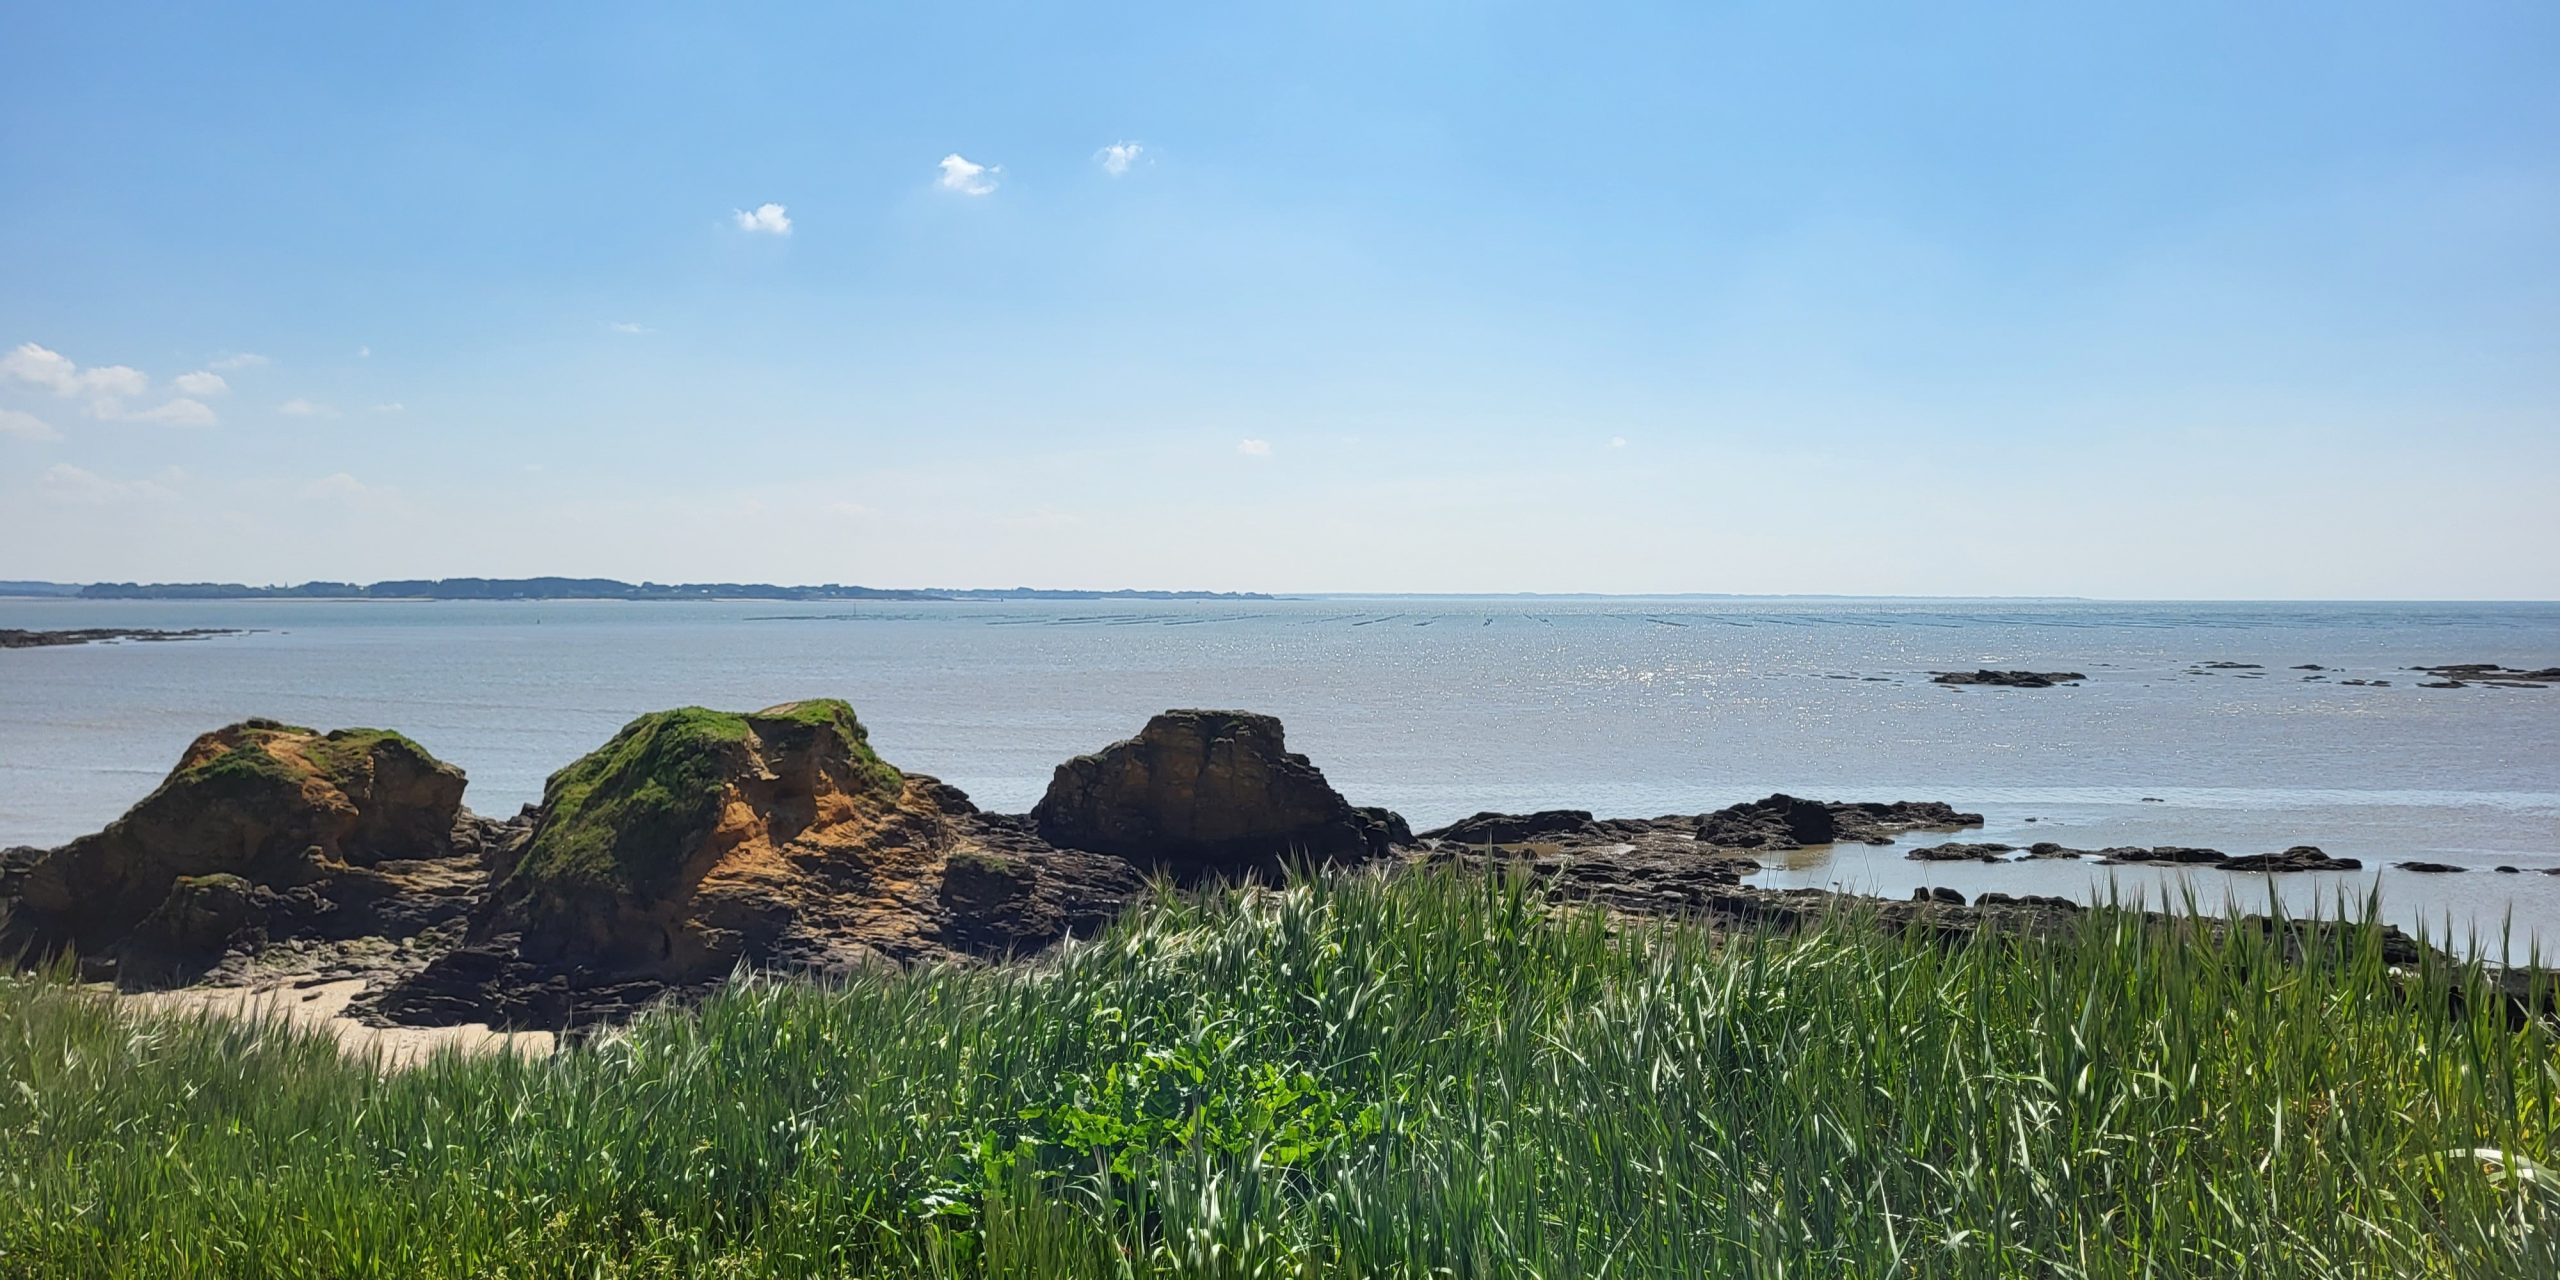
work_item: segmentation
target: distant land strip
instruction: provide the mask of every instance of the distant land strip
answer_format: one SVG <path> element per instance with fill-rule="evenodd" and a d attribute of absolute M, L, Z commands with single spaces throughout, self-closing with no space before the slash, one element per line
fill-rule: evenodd
<path fill-rule="evenodd" d="M 1163 600 L 1272 600 L 1264 593 L 1125 589 L 1111 590 L 1056 590 L 1025 588 L 889 589 L 837 584 L 790 586 L 761 583 L 634 583 L 602 578 L 543 577 L 503 579 L 465 578 L 390 580 L 366 584 L 318 581 L 289 586 L 253 586 L 237 583 L 63 583 L 0 580 L 0 596 L 125 600 L 277 599 L 356 600 L 699 600 L 734 599 L 794 601 L 1075 600 L 1130 599 Z"/>

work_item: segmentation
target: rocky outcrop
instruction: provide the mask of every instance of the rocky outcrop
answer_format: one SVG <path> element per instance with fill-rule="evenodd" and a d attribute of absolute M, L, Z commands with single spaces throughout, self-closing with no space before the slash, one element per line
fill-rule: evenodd
<path fill-rule="evenodd" d="M 1931 846 L 1915 848 L 1904 855 L 1909 860 L 1927 862 L 1975 861 L 1993 863 L 2004 861 L 2006 855 L 2015 851 L 2013 846 L 1994 842 L 1950 842 Z"/>
<path fill-rule="evenodd" d="M 1305 756 L 1286 751 L 1281 724 L 1271 716 L 1239 711 L 1173 710 L 1153 717 L 1137 736 L 1059 765 L 1045 794 L 1030 816 L 1038 835 L 1053 845 L 1110 854 L 1183 878 L 1260 872 L 1299 858 L 1316 863 L 1373 859 L 1414 838 L 1400 817 L 1381 809 L 1353 807 Z"/>
<path fill-rule="evenodd" d="M 2420 874 L 2455 874 L 2467 872 L 2467 868 L 2457 865 L 2430 861 L 2414 860 L 2394 863 L 2395 867 L 2403 871 Z"/>
<path fill-rule="evenodd" d="M 522 958 L 535 964 L 680 985 L 724 977 L 738 965 L 830 972 L 875 962 L 933 959 L 964 950 L 1040 946 L 1114 911 L 1140 883 L 1127 867 L 1101 858 L 1061 858 L 1026 830 L 985 819 L 957 788 L 898 770 L 877 756 L 851 707 L 832 699 L 795 702 L 744 714 L 685 708 L 641 717 L 598 750 L 554 774 L 524 853 L 499 886 L 484 935 L 515 934 Z"/>
<path fill-rule="evenodd" d="M 229 628 L 195 628 L 175 630 L 119 628 L 91 628 L 60 630 L 35 630 L 0 628 L 0 650 L 132 641 L 149 642 L 187 641 L 217 636 L 244 634 L 241 630 Z"/>
<path fill-rule="evenodd" d="M 2357 859 L 2331 856 L 2317 846 L 2297 845 L 2278 853 L 2249 855 L 2230 858 L 2220 863 L 2221 869 L 2233 872 L 2263 872 L 2274 873 L 2351 871 L 2360 870 L 2363 864 Z"/>
<path fill-rule="evenodd" d="M 2412 668 L 2439 677 L 2439 681 L 2419 683 L 2424 688 L 2461 688 L 2470 683 L 2509 688 L 2545 688 L 2560 681 L 2560 667 L 2537 669 L 2515 669 L 2492 663 L 2466 663 Z"/>
<path fill-rule="evenodd" d="M 1603 838 L 1603 828 L 1588 810 L 1548 810 L 1516 815 L 1483 811 L 1444 827 L 1420 833 L 1417 839 L 1446 841 L 1471 845 L 1501 845 Z"/>
<path fill-rule="evenodd" d="M 1916 830 L 1943 830 L 1982 825 L 1983 815 L 1959 812 L 1943 802 L 1846 803 L 1805 800 L 1781 793 L 1700 816 L 1695 823 L 1695 838 L 1703 843 L 1730 848 L 1780 850 L 1835 843 L 1889 844 L 1898 834 Z"/>
<path fill-rule="evenodd" d="M 2358 859 L 2334 857 L 2315 846 L 2297 845 L 2277 853 L 2233 856 L 2216 849 L 2180 846 L 2118 846 L 2092 850 L 2071 848 L 2052 842 L 2040 842 L 2030 846 L 2025 856 L 2029 859 L 2095 859 L 2099 865 L 2206 866 L 2233 872 L 2279 873 L 2358 870 L 2363 865 Z"/>
<path fill-rule="evenodd" d="M 407 937 L 469 911 L 468 873 L 446 865 L 469 852 L 456 838 L 474 827 L 460 809 L 464 775 L 397 733 L 365 729 L 319 732 L 266 720 L 250 720 L 201 736 L 157 788 L 106 829 L 53 850 L 15 855 L 19 869 L 6 877 L 15 900 L 11 931 L 38 950 L 74 949 L 131 977 L 142 970 L 199 968 L 236 941 L 262 942 L 277 937 Z"/>
<path fill-rule="evenodd" d="M 1931 683 L 1955 686 L 1983 686 L 2025 688 L 2044 688 L 2077 683 L 2088 679 L 2084 674 L 2076 672 L 2039 672 L 2019 670 L 1978 669 L 1970 672 L 1935 672 Z"/>
<path fill-rule="evenodd" d="M 2175 846 L 2119 847 L 2098 851 L 2098 865 L 2186 865 L 2219 864 L 2227 862 L 2230 855 L 2210 848 Z"/>

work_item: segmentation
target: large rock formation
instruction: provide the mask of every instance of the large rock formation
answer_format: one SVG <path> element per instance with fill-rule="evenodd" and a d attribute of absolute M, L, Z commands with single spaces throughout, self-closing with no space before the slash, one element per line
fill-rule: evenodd
<path fill-rule="evenodd" d="M 376 1012 L 410 1020 L 575 1021 L 617 1014 L 660 993 L 717 983 L 741 965 L 809 972 L 1035 949 L 1113 917 L 1142 884 L 1125 862 L 1047 848 L 1019 821 L 981 814 L 956 788 L 893 768 L 873 751 L 852 707 L 829 699 L 789 703 L 746 714 L 687 707 L 643 716 L 550 779 L 529 840 L 506 866 L 470 942 L 374 1002 Z"/>
<path fill-rule="evenodd" d="M 469 911 L 473 872 L 450 864 L 471 851 L 478 834 L 460 820 L 464 775 L 399 734 L 364 728 L 323 733 L 266 720 L 250 720 L 199 737 L 159 787 L 105 829 L 50 851 L 13 851 L 11 932 L 43 951 L 64 947 L 138 968 L 185 968 L 211 959 L 236 940 L 263 941 L 272 936 L 408 936 Z"/>
<path fill-rule="evenodd" d="M 1286 751 L 1281 724 L 1272 716 L 1240 711 L 1171 710 L 1152 718 L 1136 737 L 1062 763 L 1031 818 L 1040 836 L 1054 845 L 1108 853 L 1182 877 L 1262 871 L 1299 857 L 1314 863 L 1374 858 L 1413 839 L 1403 820 L 1387 810 L 1351 806 L 1305 756 Z"/>

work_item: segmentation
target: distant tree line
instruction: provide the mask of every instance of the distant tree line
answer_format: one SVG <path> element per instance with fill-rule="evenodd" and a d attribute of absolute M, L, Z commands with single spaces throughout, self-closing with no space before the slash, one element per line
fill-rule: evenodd
<path fill-rule="evenodd" d="M 252 586 L 238 583 L 94 583 L 76 587 L 78 597 L 88 599 L 229 599 L 642 600 L 728 599 L 781 600 L 1156 599 L 1270 599 L 1263 593 L 1143 590 L 1081 591 L 1025 588 L 989 589 L 886 589 L 849 585 L 786 586 L 764 583 L 634 583 L 602 578 L 539 577 L 511 579 L 465 578 L 389 580 L 367 584 L 319 580 L 295 585 Z M 22 583 L 1 585 L 29 588 L 16 594 L 68 595 L 75 589 L 68 584 Z"/>

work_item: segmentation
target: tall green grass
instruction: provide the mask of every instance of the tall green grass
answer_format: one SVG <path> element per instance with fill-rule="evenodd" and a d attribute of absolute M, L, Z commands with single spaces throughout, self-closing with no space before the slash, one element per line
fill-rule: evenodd
<path fill-rule="evenodd" d="M 1101 938 L 1037 967 L 888 974 L 834 987 L 756 983 L 544 1061 L 450 1059 L 384 1076 L 309 1035 L 207 1019 L 134 1019 L 53 979 L 0 983 L 0 1275 L 145 1277 L 1042 1276 L 2035 1277 L 2532 1276 L 2560 1274 L 2555 1191 L 2531 1173 L 2553 1138 L 2554 1043 L 2449 960 L 2393 973 L 2374 930 L 2338 930 L 2317 963 L 2287 962 L 2281 936 L 2099 911 L 2063 938 L 1905 939 L 1853 914 L 1801 935 L 1738 935 L 1550 910 L 1521 882 L 1447 875 L 1315 880 L 1277 891 L 1161 897 Z"/>

